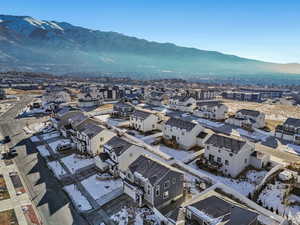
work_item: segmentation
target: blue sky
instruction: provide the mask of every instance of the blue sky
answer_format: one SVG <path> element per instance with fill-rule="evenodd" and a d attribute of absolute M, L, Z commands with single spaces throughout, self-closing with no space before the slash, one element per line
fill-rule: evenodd
<path fill-rule="evenodd" d="M 245 57 L 274 62 L 300 62 L 300 0 L 294 0 L 251 0 L 205 0 L 90 0 L 2 0 L 0 6 L 0 14 L 27 15 L 40 19 L 49 20 L 63 21 L 89 28 L 107 31 L 116 31 L 124 34 L 161 42 L 171 42 L 183 46 L 194 47 L 202 49 L 220 51 L 224 53 L 233 54 Z"/>

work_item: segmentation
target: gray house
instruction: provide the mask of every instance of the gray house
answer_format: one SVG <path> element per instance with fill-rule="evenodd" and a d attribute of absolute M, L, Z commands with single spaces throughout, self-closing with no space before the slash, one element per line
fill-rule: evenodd
<path fill-rule="evenodd" d="M 133 113 L 134 109 L 134 108 L 135 107 L 130 104 L 122 102 L 119 102 L 113 105 L 113 111 L 112 115 L 118 117 L 125 118 L 129 118 L 129 116 Z"/>
<path fill-rule="evenodd" d="M 159 208 L 164 206 L 168 204 L 173 200 L 180 199 L 183 195 L 183 185 L 184 173 L 168 165 L 156 160 L 150 158 L 144 155 L 140 155 L 135 161 L 133 161 L 130 165 L 127 171 L 126 177 L 123 181 L 124 192 L 128 195 L 141 206 L 146 205 L 153 207 Z"/>

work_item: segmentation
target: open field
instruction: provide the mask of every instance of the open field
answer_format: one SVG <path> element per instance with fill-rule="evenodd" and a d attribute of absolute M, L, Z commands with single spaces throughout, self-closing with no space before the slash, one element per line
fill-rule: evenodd
<path fill-rule="evenodd" d="M 246 109 L 257 110 L 262 112 L 266 114 L 266 119 L 270 121 L 270 123 L 274 125 L 274 121 L 283 121 L 288 117 L 293 117 L 300 118 L 300 108 L 296 106 L 280 104 L 260 103 L 252 102 L 248 102 L 229 100 L 225 99 L 227 100 L 224 100 L 225 105 L 227 105 L 229 109 L 229 113 L 234 113 L 239 110 L 242 109 Z"/>

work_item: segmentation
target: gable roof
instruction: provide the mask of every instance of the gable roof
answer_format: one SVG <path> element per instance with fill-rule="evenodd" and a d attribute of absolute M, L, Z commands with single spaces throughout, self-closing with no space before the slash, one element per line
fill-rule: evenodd
<path fill-rule="evenodd" d="M 182 129 L 184 129 L 188 131 L 190 131 L 198 124 L 189 121 L 177 118 L 172 117 L 172 118 L 169 119 L 166 123 L 166 125 L 168 125 L 172 127 L 176 127 Z"/>
<path fill-rule="evenodd" d="M 225 148 L 231 150 L 231 152 L 235 153 L 236 154 L 241 150 L 246 143 L 246 141 L 244 141 L 237 139 L 221 135 L 215 134 L 213 134 L 206 142 L 206 144 L 210 144 L 216 147 L 221 148 Z"/>
<path fill-rule="evenodd" d="M 201 212 L 199 215 L 200 215 L 204 214 L 207 218 L 213 220 L 221 217 L 220 221 L 227 225 L 247 225 L 252 224 L 259 215 L 259 214 L 248 209 L 242 208 L 234 204 L 227 201 L 216 196 L 211 196 L 209 197 L 204 199 L 189 206 L 193 207 Z"/>
<path fill-rule="evenodd" d="M 238 113 L 242 113 L 241 114 L 250 116 L 254 117 L 258 117 L 260 114 L 260 112 L 255 110 L 243 109 L 240 110 L 236 112 Z"/>
<path fill-rule="evenodd" d="M 133 116 L 139 118 L 143 120 L 149 117 L 152 113 L 145 111 L 139 110 L 135 110 L 133 114 Z"/>
<path fill-rule="evenodd" d="M 300 127 L 300 119 L 296 118 L 287 118 L 285 122 L 284 121 L 284 125 L 287 125 L 296 127 Z"/>
<path fill-rule="evenodd" d="M 141 155 L 134 161 L 130 164 L 129 169 L 132 173 L 137 173 L 142 176 L 144 177 L 142 178 L 148 179 L 151 184 L 154 185 L 158 183 L 159 183 L 160 179 L 165 176 L 165 175 L 171 171 L 175 171 L 179 173 L 176 169 L 174 169 L 167 165 L 164 165 L 163 163 L 145 156 Z"/>
<path fill-rule="evenodd" d="M 118 156 L 119 156 L 132 146 L 133 144 L 117 136 L 115 136 L 109 140 L 105 145 L 110 147 L 116 154 Z"/>
<path fill-rule="evenodd" d="M 105 128 L 101 126 L 91 123 L 89 123 L 83 128 L 82 132 L 86 134 L 89 138 L 92 138 L 104 130 Z"/>

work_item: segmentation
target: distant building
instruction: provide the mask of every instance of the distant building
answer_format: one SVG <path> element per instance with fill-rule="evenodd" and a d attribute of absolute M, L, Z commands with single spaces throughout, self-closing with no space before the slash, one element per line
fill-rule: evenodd
<path fill-rule="evenodd" d="M 0 88 L 0 99 L 2 100 L 6 98 L 6 94 L 4 89 Z"/>
<path fill-rule="evenodd" d="M 226 123 L 241 127 L 250 129 L 255 128 L 261 128 L 265 127 L 265 114 L 261 112 L 254 110 L 244 109 L 240 109 L 242 110 L 237 111 L 234 116 L 227 119 L 226 122 Z"/>
<path fill-rule="evenodd" d="M 180 96 L 182 95 L 178 95 L 171 97 L 169 100 L 169 106 L 171 109 L 176 110 L 187 112 L 192 112 L 196 107 L 196 101 L 194 97 L 186 95 Z"/>
<path fill-rule="evenodd" d="M 134 106 L 128 103 L 124 102 L 119 102 L 113 105 L 113 113 L 112 111 L 113 116 L 124 118 L 129 118 L 131 114 L 132 114 L 134 110 Z"/>
<path fill-rule="evenodd" d="M 241 88 L 239 89 L 243 92 L 254 93 L 259 93 L 262 99 L 263 98 L 281 98 L 286 90 L 282 89 L 268 88 Z"/>
<path fill-rule="evenodd" d="M 275 130 L 275 135 L 277 138 L 292 142 L 296 144 L 300 145 L 300 119 L 296 118 L 288 118 L 282 125 L 278 125 Z"/>
<path fill-rule="evenodd" d="M 134 113 L 131 114 L 130 119 L 130 127 L 145 133 L 146 132 L 152 131 L 157 129 L 157 126 L 159 121 L 159 117 L 155 114 L 147 111 L 139 110 L 135 110 Z"/>
<path fill-rule="evenodd" d="M 226 99 L 230 99 L 242 101 L 259 102 L 263 101 L 262 100 L 261 94 L 259 93 L 235 91 L 227 91 L 222 93 L 222 97 Z"/>
<path fill-rule="evenodd" d="M 199 117 L 207 119 L 216 120 L 222 120 L 226 118 L 226 115 L 228 111 L 228 107 L 220 102 L 221 101 L 204 101 L 202 102 L 197 102 L 197 107 L 194 111 L 193 114 Z"/>

